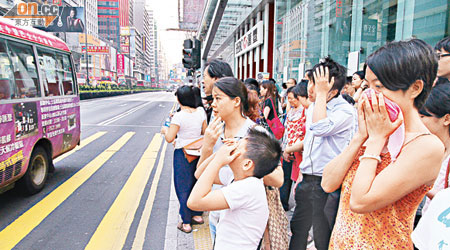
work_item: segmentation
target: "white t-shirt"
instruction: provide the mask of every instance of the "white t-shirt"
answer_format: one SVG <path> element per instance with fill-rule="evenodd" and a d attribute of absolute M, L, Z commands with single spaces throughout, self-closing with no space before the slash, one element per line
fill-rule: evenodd
<path fill-rule="evenodd" d="M 221 189 L 230 209 L 224 210 L 221 216 L 217 229 L 215 246 L 215 250 L 231 250 L 235 249 L 244 250 L 255 250 L 261 240 L 267 224 L 269 213 L 266 195 L 263 180 L 255 177 L 248 177 L 246 179 L 235 181 Z"/>
<path fill-rule="evenodd" d="M 195 112 L 191 113 L 182 110 L 174 114 L 170 123 L 180 126 L 175 143 L 175 148 L 178 149 L 183 147 L 195 141 L 202 137 L 201 132 L 203 123 L 206 119 L 206 113 L 202 107 L 199 107 Z"/>
<path fill-rule="evenodd" d="M 418 249 L 423 250 L 433 249 L 450 250 L 450 188 L 438 192 L 431 202 L 427 212 L 422 217 L 411 236 L 414 243 Z"/>
<path fill-rule="evenodd" d="M 222 184 L 227 185 L 235 178 L 231 169 L 227 164 L 226 166 L 222 167 L 220 171 L 219 172 L 219 177 L 221 180 Z M 238 141 L 248 135 L 248 130 L 257 124 L 247 117 L 245 122 L 238 132 L 235 136 L 234 138 L 237 142 Z M 217 224 L 217 222 L 221 216 L 221 211 L 211 211 L 209 215 L 210 223 L 215 224 Z M 213 152 L 217 152 L 223 144 L 222 139 L 223 138 L 225 137 L 223 133 L 222 134 L 218 139 L 216 143 L 213 148 Z M 212 190 L 216 190 L 221 188 L 223 186 L 214 184 L 212 188 Z M 231 180 L 226 180 L 224 181 L 221 176 L 225 174 L 225 175 L 229 177 L 231 176 Z"/>
<path fill-rule="evenodd" d="M 443 190 L 445 187 L 445 180 L 446 172 L 450 158 L 450 154 L 442 163 L 439 174 L 438 175 L 434 183 L 433 188 L 434 189 L 439 190 Z M 426 201 L 424 206 L 422 210 L 422 214 L 426 213 L 427 210 L 431 201 L 428 197 L 426 197 Z"/>

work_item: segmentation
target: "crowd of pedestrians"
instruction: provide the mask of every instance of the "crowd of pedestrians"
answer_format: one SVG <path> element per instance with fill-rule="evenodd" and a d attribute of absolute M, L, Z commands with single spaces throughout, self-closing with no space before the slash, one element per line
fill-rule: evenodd
<path fill-rule="evenodd" d="M 179 200 L 181 221 L 177 228 L 186 233 L 193 231 L 191 225 L 203 223 L 202 212 L 209 212 L 209 226 L 214 249 L 306 249 L 312 239 L 316 249 L 444 249 L 450 247 L 450 191 L 449 187 L 450 149 L 450 38 L 444 38 L 433 48 L 420 39 L 387 43 L 367 57 L 363 70 L 348 77 L 346 68 L 328 56 L 305 72 L 304 79 L 289 79 L 286 83 L 280 84 L 271 79 L 260 82 L 252 78 L 241 80 L 234 78 L 230 65 L 218 59 L 210 60 L 204 71 L 204 99 L 200 97 L 200 88 L 183 85 L 175 92 L 181 109 L 174 114 L 170 125 L 161 130 L 168 142 L 175 141 L 174 162 L 175 189 Z M 283 91 L 278 91 L 277 86 L 283 86 Z"/>

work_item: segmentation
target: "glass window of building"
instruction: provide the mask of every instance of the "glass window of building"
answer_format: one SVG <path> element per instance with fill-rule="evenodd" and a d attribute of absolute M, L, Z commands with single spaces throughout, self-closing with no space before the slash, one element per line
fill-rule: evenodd
<path fill-rule="evenodd" d="M 449 35 L 449 0 L 415 0 L 411 1 L 399 0 L 339 0 L 335 1 L 327 0 L 276 0 L 275 23 L 274 77 L 278 82 L 285 81 L 289 78 L 302 78 L 305 70 L 310 68 L 322 58 L 329 55 L 335 60 L 345 66 L 361 70 L 367 56 L 388 42 L 416 38 L 422 39 L 433 46 L 441 39 Z M 358 55 L 357 60 L 349 62 L 349 56 L 351 52 Z M 349 71 L 349 75 L 353 73 Z"/>

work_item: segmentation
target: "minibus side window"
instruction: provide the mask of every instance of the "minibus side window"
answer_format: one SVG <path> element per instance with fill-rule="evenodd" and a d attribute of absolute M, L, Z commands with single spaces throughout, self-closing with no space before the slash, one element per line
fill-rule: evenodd
<path fill-rule="evenodd" d="M 22 44 L 12 41 L 6 41 L 9 49 L 11 62 L 12 62 L 12 67 L 16 88 L 15 99 L 25 98 L 40 97 L 40 86 L 38 78 L 37 69 L 32 47 L 29 45 Z"/>
<path fill-rule="evenodd" d="M 13 74 L 11 62 L 9 57 L 8 56 L 7 48 L 4 39 L 0 39 L 0 100 L 8 100 L 14 97 L 15 89 L 15 85 L 13 79 Z"/>
<path fill-rule="evenodd" d="M 62 92 L 62 83 L 61 72 L 57 69 L 61 67 L 59 64 L 61 63 L 55 56 L 54 52 L 38 48 L 38 58 L 42 77 L 43 77 L 44 86 L 44 90 L 45 96 L 60 96 Z"/>
<path fill-rule="evenodd" d="M 57 61 L 57 65 L 58 77 L 63 80 L 62 81 L 62 86 L 64 95 L 73 95 L 74 93 L 74 83 L 71 63 L 69 55 L 65 54 L 58 54 L 56 55 Z"/>

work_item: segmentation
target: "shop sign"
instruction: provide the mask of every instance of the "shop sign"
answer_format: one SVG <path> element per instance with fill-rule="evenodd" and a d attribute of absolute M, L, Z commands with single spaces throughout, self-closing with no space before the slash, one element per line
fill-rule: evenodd
<path fill-rule="evenodd" d="M 374 19 L 365 19 L 363 20 L 362 31 L 362 40 L 368 42 L 376 42 L 377 40 L 377 30 L 378 20 Z"/>
<path fill-rule="evenodd" d="M 117 54 L 117 75 L 119 76 L 123 76 L 125 72 L 125 64 L 124 59 L 125 59 L 123 54 Z"/>
<path fill-rule="evenodd" d="M 110 53 L 109 48 L 108 46 L 88 46 L 88 53 L 103 54 L 108 54 Z M 85 52 L 86 50 L 86 46 L 82 46 L 82 52 Z"/>
<path fill-rule="evenodd" d="M 235 57 L 237 57 L 245 53 L 262 44 L 263 44 L 263 21 L 259 21 L 256 25 L 251 28 L 248 32 L 235 43 Z"/>
<path fill-rule="evenodd" d="M 120 36 L 130 36 L 131 34 L 130 27 L 128 26 L 121 26 L 120 29 Z"/>

